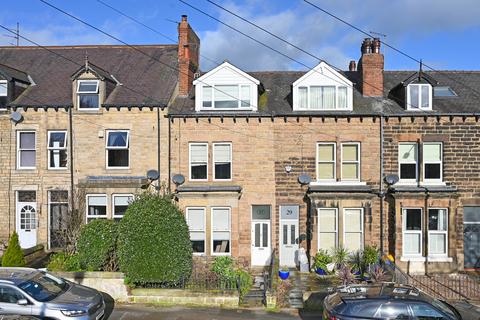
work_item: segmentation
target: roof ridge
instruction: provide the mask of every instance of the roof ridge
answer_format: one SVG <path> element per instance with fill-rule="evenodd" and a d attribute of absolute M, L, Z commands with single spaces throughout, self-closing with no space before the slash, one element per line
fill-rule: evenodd
<path fill-rule="evenodd" d="M 45 48 L 54 49 L 72 49 L 93 48 L 118 48 L 141 47 L 150 47 L 154 48 L 171 47 L 177 47 L 177 44 L 142 44 L 124 45 L 120 45 L 104 44 L 106 45 L 98 44 L 92 45 L 46 45 L 38 46 L 34 45 L 28 46 L 0 46 L 0 49 L 13 49 L 17 50 L 24 49 L 41 49 Z"/>

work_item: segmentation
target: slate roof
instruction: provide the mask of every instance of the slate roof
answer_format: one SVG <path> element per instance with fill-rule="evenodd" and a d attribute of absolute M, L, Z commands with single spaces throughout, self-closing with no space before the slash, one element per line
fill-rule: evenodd
<path fill-rule="evenodd" d="M 123 85 L 115 87 L 104 103 L 108 105 L 133 106 L 143 105 L 148 106 L 158 106 L 167 103 L 172 95 L 178 79 L 177 72 L 131 48 L 124 46 L 108 45 L 104 46 L 73 46 L 47 47 L 48 50 L 38 47 L 0 47 L 0 63 L 19 70 L 31 76 L 36 85 L 31 86 L 12 103 L 13 106 L 72 106 L 72 94 L 71 77 L 84 63 L 86 53 L 90 62 L 112 75 Z M 172 67 L 176 67 L 178 62 L 177 45 L 150 45 L 135 47 Z M 49 51 L 55 52 L 77 63 L 69 61 Z"/>
<path fill-rule="evenodd" d="M 11 81 L 13 79 L 19 80 L 25 83 L 29 84 L 30 82 L 28 75 L 24 72 L 8 66 L 3 64 L 0 64 L 0 76 L 5 79 L 3 80 L 7 80 Z"/>
<path fill-rule="evenodd" d="M 294 82 L 306 73 L 302 71 L 273 71 L 271 72 L 249 72 L 249 74 L 258 79 L 266 90 L 268 96 L 266 105 L 258 108 L 258 112 L 250 112 L 249 114 L 269 116 L 274 115 L 280 116 L 286 115 L 376 115 L 383 113 L 387 115 L 429 115 L 475 113 L 480 115 L 480 71 L 454 71 L 424 72 L 437 81 L 439 86 L 449 86 L 457 93 L 458 97 L 433 97 L 433 111 L 407 111 L 402 100 L 391 94 L 386 94 L 382 97 L 364 97 L 359 90 L 360 81 L 358 72 L 347 71 L 341 73 L 354 83 L 353 111 L 293 111 L 292 106 L 291 87 Z M 193 115 L 210 115 L 229 114 L 225 112 L 195 112 L 194 96 L 186 98 L 178 97 L 169 111 L 172 116 Z M 393 89 L 412 76 L 417 71 L 384 71 L 384 83 L 385 93 L 390 93 Z M 243 113 L 236 113 L 239 117 Z"/>

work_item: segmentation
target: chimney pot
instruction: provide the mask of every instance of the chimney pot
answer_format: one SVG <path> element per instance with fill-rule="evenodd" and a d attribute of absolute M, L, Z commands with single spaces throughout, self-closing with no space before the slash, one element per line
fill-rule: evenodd
<path fill-rule="evenodd" d="M 182 15 L 181 18 L 182 21 L 186 22 L 187 20 L 187 15 Z"/>
<path fill-rule="evenodd" d="M 365 38 L 362 44 L 361 48 L 361 52 L 362 54 L 371 53 L 372 48 L 371 47 L 372 42 L 371 38 Z"/>
<path fill-rule="evenodd" d="M 374 38 L 372 44 L 372 52 L 375 53 L 380 53 L 380 50 L 381 42 L 379 38 Z"/>
<path fill-rule="evenodd" d="M 349 71 L 356 71 L 356 62 L 355 60 L 351 60 L 349 64 Z"/>

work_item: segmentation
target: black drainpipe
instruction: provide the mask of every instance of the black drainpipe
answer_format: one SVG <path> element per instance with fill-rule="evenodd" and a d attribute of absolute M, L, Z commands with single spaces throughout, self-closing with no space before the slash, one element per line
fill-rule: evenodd
<path fill-rule="evenodd" d="M 161 156 L 160 143 L 160 107 L 157 107 L 157 170 L 159 174 L 158 187 L 158 195 L 160 195 L 161 180 L 160 175 Z"/>
<path fill-rule="evenodd" d="M 170 179 L 171 173 L 171 121 L 170 117 L 166 118 L 168 119 L 168 178 L 167 176 L 168 184 L 168 192 L 170 195 L 171 189 L 171 177 Z"/>
<path fill-rule="evenodd" d="M 384 119 L 383 114 L 380 118 L 380 171 L 379 188 L 380 190 L 379 194 L 380 198 L 380 246 L 381 256 L 384 252 L 384 205 L 385 195 L 383 183 L 384 169 Z"/>
<path fill-rule="evenodd" d="M 73 144 L 73 120 L 72 111 L 73 107 L 69 107 L 69 127 L 70 135 L 69 133 L 70 153 L 70 160 L 70 202 L 71 210 L 73 211 L 75 207 L 74 196 L 74 175 Z"/>

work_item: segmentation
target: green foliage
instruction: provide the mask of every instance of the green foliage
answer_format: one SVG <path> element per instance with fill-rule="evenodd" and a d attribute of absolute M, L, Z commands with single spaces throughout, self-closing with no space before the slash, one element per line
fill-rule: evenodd
<path fill-rule="evenodd" d="M 333 261 L 337 267 L 337 268 L 341 268 L 343 266 L 347 264 L 349 254 L 348 250 L 341 246 L 340 246 L 336 248 L 335 249 L 333 253 Z"/>
<path fill-rule="evenodd" d="M 67 271 L 65 272 L 81 271 L 80 263 L 79 258 L 77 254 L 71 255 L 61 252 L 52 255 L 48 264 L 47 269 L 50 271 Z"/>
<path fill-rule="evenodd" d="M 354 276 L 352 273 L 352 272 L 351 268 L 344 264 L 345 265 L 341 265 L 341 266 L 337 272 L 337 275 L 341 281 L 344 286 L 351 284 L 354 280 Z"/>
<path fill-rule="evenodd" d="M 21 249 L 19 241 L 18 235 L 15 231 L 11 237 L 7 248 L 2 258 L 2 267 L 22 267 L 26 265 L 22 249 Z"/>
<path fill-rule="evenodd" d="M 276 306 L 280 308 L 284 308 L 289 307 L 289 293 L 292 287 L 292 284 L 290 279 L 286 279 L 286 280 L 281 281 L 278 285 L 276 293 Z"/>
<path fill-rule="evenodd" d="M 259 96 L 258 105 L 258 109 L 263 111 L 264 110 L 265 110 L 268 100 L 268 95 L 267 91 L 265 91 Z"/>
<path fill-rule="evenodd" d="M 244 297 L 251 289 L 253 285 L 253 281 L 252 277 L 248 271 L 241 269 L 237 269 L 235 273 L 236 273 L 236 277 L 238 278 L 240 286 L 239 297 L 240 301 L 242 302 Z"/>
<path fill-rule="evenodd" d="M 81 268 L 90 271 L 113 271 L 110 266 L 115 264 L 110 260 L 115 259 L 115 253 L 117 238 L 117 225 L 113 220 L 96 219 L 83 226 L 82 227 L 77 245 L 79 263 Z"/>
<path fill-rule="evenodd" d="M 363 273 L 365 269 L 365 267 L 363 259 L 363 252 L 360 250 L 358 250 L 356 251 L 350 255 L 349 262 L 349 263 L 354 271 L 358 271 L 361 273 Z"/>
<path fill-rule="evenodd" d="M 379 262 L 379 251 L 376 247 L 370 246 L 366 246 L 363 251 L 363 261 L 364 265 L 368 267 Z"/>
<path fill-rule="evenodd" d="M 119 224 L 118 251 L 120 270 L 125 273 L 131 283 L 137 285 L 152 283 L 176 283 L 189 278 L 192 271 L 192 248 L 189 235 L 189 230 L 183 214 L 177 206 L 173 204 L 170 196 L 161 196 L 145 193 L 136 198 L 134 202 L 130 204 L 124 216 Z"/>
<path fill-rule="evenodd" d="M 319 250 L 315 256 L 314 261 L 313 268 L 316 269 L 321 269 L 327 272 L 327 265 L 331 263 L 332 263 L 333 260 L 329 253 L 325 250 L 321 250 L 323 249 Z"/>
<path fill-rule="evenodd" d="M 215 258 L 215 259 L 210 270 L 217 275 L 221 281 L 229 282 L 234 287 L 238 282 L 240 285 L 240 301 L 242 301 L 244 296 L 248 293 L 253 285 L 253 280 L 249 272 L 241 268 L 237 268 L 234 261 L 231 257 L 227 256 L 220 256 Z"/>

